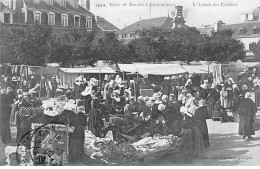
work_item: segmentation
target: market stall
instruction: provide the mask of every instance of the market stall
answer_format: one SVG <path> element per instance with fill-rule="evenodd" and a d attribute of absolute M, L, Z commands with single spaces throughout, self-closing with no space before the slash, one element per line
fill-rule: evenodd
<path fill-rule="evenodd" d="M 67 87 L 73 87 L 74 80 L 80 75 L 78 74 L 112 74 L 117 73 L 110 67 L 81 67 L 79 68 L 59 68 L 58 74 L 60 78 L 61 85 Z"/>
<path fill-rule="evenodd" d="M 260 66 L 260 62 L 243 62 L 243 63 L 247 68 L 251 68 L 258 67 Z"/>
<path fill-rule="evenodd" d="M 205 74 L 212 73 L 213 71 L 213 69 L 211 65 L 182 65 L 183 69 L 184 69 L 190 74 Z"/>
<path fill-rule="evenodd" d="M 133 65 L 135 65 L 138 71 L 138 73 L 142 75 L 142 76 L 155 75 L 166 75 L 164 76 L 170 75 L 174 75 L 187 73 L 187 71 L 183 69 L 181 65 L 177 64 L 146 64 L 136 63 Z"/>

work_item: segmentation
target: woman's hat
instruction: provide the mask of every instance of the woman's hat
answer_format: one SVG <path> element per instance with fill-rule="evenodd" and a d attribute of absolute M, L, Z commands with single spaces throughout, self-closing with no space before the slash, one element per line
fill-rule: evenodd
<path fill-rule="evenodd" d="M 29 96 L 29 93 L 27 92 L 23 92 L 23 94 L 21 95 L 25 96 Z"/>
<path fill-rule="evenodd" d="M 146 103 L 149 99 L 150 98 L 146 96 L 145 98 L 144 96 L 144 100 Z"/>
<path fill-rule="evenodd" d="M 83 96 L 86 96 L 91 94 L 92 87 L 91 86 L 87 86 L 83 92 L 81 92 L 82 97 Z"/>
<path fill-rule="evenodd" d="M 24 93 L 23 92 L 22 89 L 17 89 L 17 93 L 20 94 Z"/>
<path fill-rule="evenodd" d="M 199 103 L 199 107 L 202 107 L 207 105 L 205 100 L 200 100 Z"/>
<path fill-rule="evenodd" d="M 79 106 L 78 108 L 78 112 L 82 112 L 85 113 L 85 107 L 83 106 Z"/>
<path fill-rule="evenodd" d="M 178 78 L 176 76 L 172 76 L 172 77 L 170 78 L 174 80 Z"/>
<path fill-rule="evenodd" d="M 51 100 L 47 100 L 43 101 L 42 107 L 44 108 L 44 114 L 50 116 L 55 116 L 59 114 L 56 108 L 56 104 L 55 100 L 49 99 Z"/>
<path fill-rule="evenodd" d="M 75 84 L 77 85 L 81 85 L 82 81 L 83 80 L 79 77 L 78 76 L 75 80 Z"/>
<path fill-rule="evenodd" d="M 65 104 L 64 109 L 67 110 L 75 111 L 76 109 L 76 107 L 75 100 L 71 99 Z"/>
<path fill-rule="evenodd" d="M 143 96 L 139 96 L 137 99 L 137 100 L 141 100 L 144 101 L 144 100 Z"/>
<path fill-rule="evenodd" d="M 163 95 L 162 98 L 162 100 L 168 100 L 168 96 L 167 95 Z"/>
<path fill-rule="evenodd" d="M 249 98 L 253 95 L 249 92 L 246 92 L 245 94 L 245 98 Z"/>
<path fill-rule="evenodd" d="M 36 94 L 38 93 L 34 90 L 29 91 L 29 94 Z"/>
<path fill-rule="evenodd" d="M 167 106 L 163 104 L 159 104 L 158 107 L 159 112 L 160 111 L 164 111 L 166 107 Z"/>
<path fill-rule="evenodd" d="M 134 97 L 130 97 L 129 100 L 135 100 L 135 98 Z"/>
<path fill-rule="evenodd" d="M 18 78 L 16 77 L 12 77 L 12 81 L 18 81 Z"/>
<path fill-rule="evenodd" d="M 113 93 L 120 94 L 120 91 L 118 90 L 113 90 Z"/>

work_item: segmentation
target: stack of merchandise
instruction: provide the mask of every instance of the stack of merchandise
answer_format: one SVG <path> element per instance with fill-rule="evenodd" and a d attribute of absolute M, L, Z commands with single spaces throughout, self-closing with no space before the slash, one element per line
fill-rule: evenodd
<path fill-rule="evenodd" d="M 85 131 L 84 153 L 89 156 L 93 159 L 98 159 L 107 163 L 108 164 L 121 162 L 122 160 L 132 158 L 136 153 L 136 151 L 134 147 L 130 144 L 124 144 L 116 145 L 114 141 L 109 138 L 101 138 L 97 137 L 94 135 L 89 131 Z"/>
<path fill-rule="evenodd" d="M 51 99 L 48 100 L 44 100 L 43 103 L 42 108 L 44 108 L 45 115 L 46 114 L 57 114 L 57 115 L 61 113 L 64 109 L 64 104 L 65 106 L 66 102 L 51 98 Z"/>
<path fill-rule="evenodd" d="M 133 159 L 145 157 L 149 155 L 152 155 L 158 152 L 166 152 L 172 151 L 181 146 L 181 138 L 173 135 L 164 136 L 158 135 L 153 136 L 155 137 L 147 137 L 132 144 L 124 143 L 118 144 L 114 141 L 108 138 L 99 138 L 94 136 L 90 131 L 85 131 L 85 139 L 84 150 L 85 154 L 89 156 L 93 159 L 98 159 L 108 164 L 117 164 L 121 162 L 126 161 Z"/>
<path fill-rule="evenodd" d="M 181 143 L 181 138 L 177 136 L 172 135 L 164 136 L 156 135 L 153 137 L 147 137 L 139 141 L 132 144 L 134 147 L 138 152 L 137 156 L 141 156 L 139 157 L 150 155 L 150 154 L 152 155 L 158 152 L 169 152 L 174 150 L 177 148 L 182 146 Z"/>

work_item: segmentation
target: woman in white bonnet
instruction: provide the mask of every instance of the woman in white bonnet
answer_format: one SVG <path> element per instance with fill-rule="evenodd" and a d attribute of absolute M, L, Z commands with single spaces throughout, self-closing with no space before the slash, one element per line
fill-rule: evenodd
<path fill-rule="evenodd" d="M 196 126 L 198 127 L 202 134 L 204 145 L 205 149 L 206 148 L 210 146 L 209 139 L 208 129 L 206 119 L 210 118 L 209 117 L 208 114 L 207 105 L 205 100 L 201 100 L 199 101 L 199 105 L 198 109 L 196 109 L 195 113 L 193 117 L 193 118 L 195 121 Z"/>
<path fill-rule="evenodd" d="M 60 115 L 60 123 L 67 125 L 74 128 L 73 132 L 69 134 L 70 141 L 69 142 L 69 158 L 68 158 L 70 162 L 75 162 L 79 161 L 83 159 L 84 151 L 84 141 L 85 137 L 84 128 L 87 124 L 86 125 L 87 120 L 85 115 L 83 114 L 82 110 L 80 111 L 77 110 L 77 107 L 74 100 L 69 100 L 69 102 L 65 104 L 64 109 L 65 109 Z"/>

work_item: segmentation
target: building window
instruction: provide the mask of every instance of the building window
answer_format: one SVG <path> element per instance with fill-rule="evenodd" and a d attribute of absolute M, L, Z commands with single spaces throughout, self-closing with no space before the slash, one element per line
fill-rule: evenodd
<path fill-rule="evenodd" d="M 62 0 L 62 6 L 66 6 L 66 0 Z"/>
<path fill-rule="evenodd" d="M 253 35 L 256 35 L 260 33 L 260 28 L 258 27 L 253 27 Z"/>
<path fill-rule="evenodd" d="M 48 25 L 55 25 L 55 14 L 53 13 L 49 13 L 48 16 Z"/>
<path fill-rule="evenodd" d="M 123 38 L 127 38 L 127 34 L 123 34 L 122 37 Z"/>
<path fill-rule="evenodd" d="M 240 28 L 239 33 L 240 35 L 244 35 L 246 32 L 245 28 Z"/>
<path fill-rule="evenodd" d="M 62 22 L 62 26 L 68 26 L 68 15 L 66 14 L 62 14 L 61 16 Z"/>
<path fill-rule="evenodd" d="M 7 13 L 4 13 L 4 23 L 11 23 L 11 14 Z"/>
<path fill-rule="evenodd" d="M 80 27 L 80 16 L 74 16 L 74 26 L 76 27 Z"/>
<path fill-rule="evenodd" d="M 134 34 L 130 34 L 130 38 L 135 38 L 135 35 Z"/>
<path fill-rule="evenodd" d="M 53 0 L 49 0 L 49 5 L 53 5 Z"/>
<path fill-rule="evenodd" d="M 41 1 L 39 0 L 33 0 L 34 3 L 39 3 Z"/>
<path fill-rule="evenodd" d="M 86 20 L 86 27 L 88 28 L 92 28 L 92 17 L 87 17 Z"/>
<path fill-rule="evenodd" d="M 34 14 L 34 22 L 42 23 L 41 22 L 41 12 L 35 11 Z"/>

